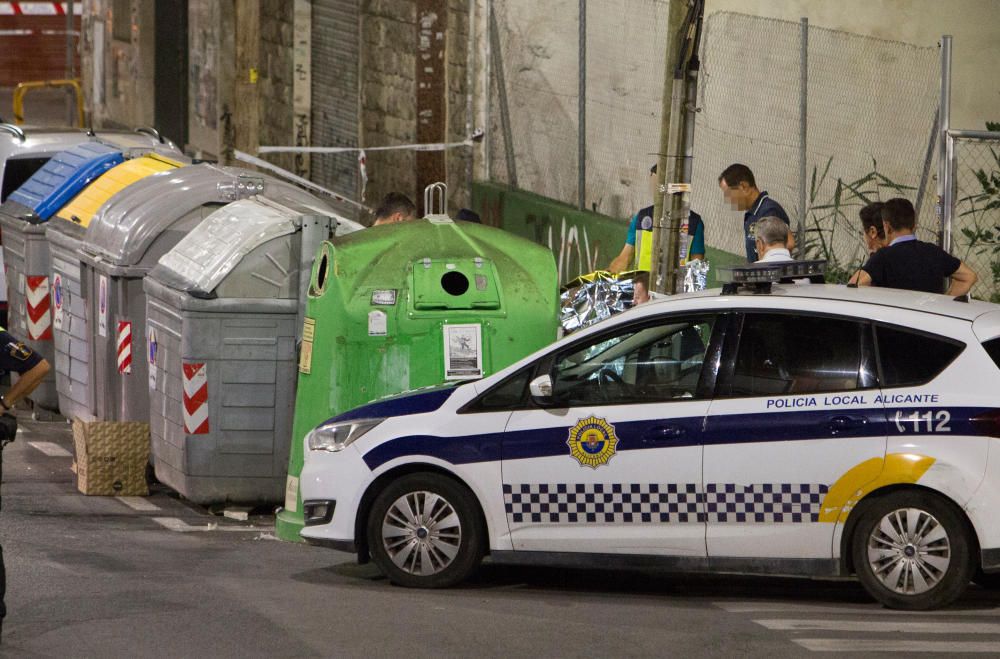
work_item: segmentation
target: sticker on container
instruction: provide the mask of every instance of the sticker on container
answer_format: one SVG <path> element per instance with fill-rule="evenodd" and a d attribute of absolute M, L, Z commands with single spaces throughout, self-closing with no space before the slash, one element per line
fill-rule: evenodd
<path fill-rule="evenodd" d="M 483 374 L 482 363 L 481 326 L 477 324 L 443 324 L 444 344 L 445 378 L 449 380 L 481 378 Z"/>
<path fill-rule="evenodd" d="M 307 374 L 311 373 L 311 364 L 315 331 L 315 320 L 307 317 L 304 320 L 299 360 L 299 372 Z"/>
<path fill-rule="evenodd" d="M 62 330 L 63 326 L 63 314 L 64 294 L 62 282 L 62 277 L 60 273 L 53 274 L 53 288 L 52 292 L 53 306 L 53 325 L 55 329 Z"/>
<path fill-rule="evenodd" d="M 368 336 L 387 336 L 387 316 L 384 312 L 377 310 L 369 312 L 368 317 Z"/>
<path fill-rule="evenodd" d="M 155 390 L 157 382 L 157 368 L 156 359 L 158 351 L 158 338 L 154 329 L 150 327 L 147 339 L 148 378 L 150 390 Z"/>
<path fill-rule="evenodd" d="M 107 337 L 108 329 L 108 278 L 102 274 L 99 278 L 98 321 L 98 335 L 102 337 Z"/>
<path fill-rule="evenodd" d="M 371 305 L 392 306 L 396 304 L 397 294 L 397 289 L 385 289 L 383 290 L 374 290 L 371 297 Z"/>

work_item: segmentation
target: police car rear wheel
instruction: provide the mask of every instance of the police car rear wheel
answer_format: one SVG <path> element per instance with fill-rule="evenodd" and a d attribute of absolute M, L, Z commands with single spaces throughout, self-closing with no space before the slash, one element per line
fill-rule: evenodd
<path fill-rule="evenodd" d="M 483 555 L 484 537 L 471 493 L 449 478 L 431 473 L 420 473 L 405 476 L 392 483 L 380 493 L 374 502 L 368 519 L 367 536 L 373 560 L 392 582 L 403 586 L 435 588 L 452 586 L 467 578 L 478 566 Z"/>
<path fill-rule="evenodd" d="M 859 578 L 869 593 L 887 607 L 911 610 L 925 610 L 947 606 L 963 593 L 972 575 L 967 527 L 957 511 L 949 504 L 936 496 L 916 491 L 906 491 L 891 494 L 875 501 L 863 511 L 853 538 L 853 561 Z"/>

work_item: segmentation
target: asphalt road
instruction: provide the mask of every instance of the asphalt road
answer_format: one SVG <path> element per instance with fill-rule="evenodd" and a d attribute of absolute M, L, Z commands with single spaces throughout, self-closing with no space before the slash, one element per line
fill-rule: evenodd
<path fill-rule="evenodd" d="M 0 655 L 16 657 L 207 657 L 558 656 L 741 656 L 779 658 L 834 650 L 862 657 L 885 651 L 901 654 L 1000 653 L 1000 594 L 973 587 L 957 605 L 945 611 L 926 614 L 892 613 L 874 604 L 856 583 L 734 577 L 692 577 L 643 572 L 604 572 L 486 565 L 469 585 L 445 591 L 414 591 L 391 586 L 372 566 L 357 566 L 349 554 L 275 541 L 271 516 L 252 516 L 248 522 L 236 522 L 187 504 L 163 488 L 142 500 L 78 495 L 70 468 L 72 447 L 66 423 L 25 423 L 17 441 L 5 450 L 0 529 L 8 575 L 7 608 Z"/>

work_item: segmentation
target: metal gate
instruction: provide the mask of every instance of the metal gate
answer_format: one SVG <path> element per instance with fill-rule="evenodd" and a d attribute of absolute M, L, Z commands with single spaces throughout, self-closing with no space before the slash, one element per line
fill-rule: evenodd
<path fill-rule="evenodd" d="M 327 147 L 341 146 L 354 147 L 359 144 L 359 15 L 358 0 L 315 0 L 312 6 L 312 48 L 311 57 L 312 79 L 312 114 L 311 119 L 312 145 Z M 311 156 L 311 178 L 317 183 L 353 199 L 358 198 L 359 180 L 357 155 L 349 154 L 315 154 Z"/>

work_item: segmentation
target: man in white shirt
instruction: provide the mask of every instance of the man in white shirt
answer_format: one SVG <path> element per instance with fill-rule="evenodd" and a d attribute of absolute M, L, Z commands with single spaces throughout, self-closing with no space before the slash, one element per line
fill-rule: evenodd
<path fill-rule="evenodd" d="M 788 244 L 790 233 L 788 224 L 778 217 L 768 216 L 756 222 L 756 250 L 760 258 L 755 263 L 765 263 L 787 261 L 792 261 L 793 259 L 788 248 Z"/>

